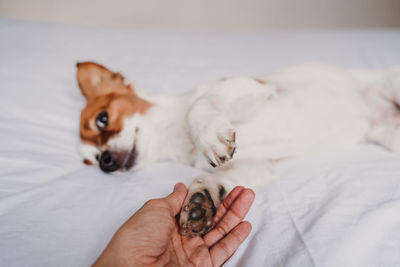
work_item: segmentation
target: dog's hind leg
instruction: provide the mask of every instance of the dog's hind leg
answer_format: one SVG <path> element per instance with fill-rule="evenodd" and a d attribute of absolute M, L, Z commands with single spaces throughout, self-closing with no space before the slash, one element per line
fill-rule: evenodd
<path fill-rule="evenodd" d="M 182 234 L 193 236 L 205 234 L 214 227 L 214 219 L 217 213 L 218 208 L 225 197 L 236 185 L 241 185 L 249 187 L 259 184 L 266 184 L 274 178 L 274 161 L 266 159 L 250 159 L 248 160 L 234 160 L 222 167 L 218 169 L 215 173 L 204 175 L 195 179 L 188 189 L 188 194 L 184 202 L 180 216 L 180 228 Z"/>

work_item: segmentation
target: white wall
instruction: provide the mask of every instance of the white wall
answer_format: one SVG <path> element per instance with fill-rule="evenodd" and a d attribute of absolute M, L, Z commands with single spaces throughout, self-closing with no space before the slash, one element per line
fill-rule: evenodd
<path fill-rule="evenodd" d="M 400 27 L 400 0 L 101 0 L 97 1 L 88 0 L 0 0 L 0 16 L 47 21 L 63 22 L 90 25 L 131 26 L 138 28 L 173 29 L 228 30 L 255 30 L 293 28 L 352 27 Z"/>

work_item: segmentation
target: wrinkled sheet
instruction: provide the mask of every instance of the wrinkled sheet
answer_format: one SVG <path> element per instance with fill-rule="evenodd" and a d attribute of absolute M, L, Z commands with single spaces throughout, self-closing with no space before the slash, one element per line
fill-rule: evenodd
<path fill-rule="evenodd" d="M 318 61 L 349 67 L 387 67 L 400 63 L 400 30 L 371 30 L 227 33 L 185 32 L 82 27 L 0 19 L 0 266 L 89 266 L 103 249 L 117 228 L 148 199 L 168 194 L 176 182 L 181 181 L 188 185 L 202 171 L 175 163 L 163 162 L 137 172 L 120 176 L 106 175 L 96 168 L 83 165 L 79 149 L 78 127 L 79 113 L 85 103 L 75 81 L 75 62 L 85 60 L 94 60 L 121 72 L 134 81 L 137 87 L 157 92 L 174 93 L 188 91 L 200 82 L 221 77 L 244 75 L 259 76 L 281 67 L 303 62 Z M 373 145 L 364 145 L 351 150 L 290 160 L 278 166 L 278 179 L 268 186 L 256 188 L 256 200 L 246 219 L 253 224 L 253 232 L 225 266 L 400 266 L 400 156 Z"/>

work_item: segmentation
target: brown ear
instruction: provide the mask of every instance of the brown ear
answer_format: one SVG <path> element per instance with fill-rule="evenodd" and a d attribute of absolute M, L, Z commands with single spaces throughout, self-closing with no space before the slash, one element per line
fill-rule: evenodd
<path fill-rule="evenodd" d="M 82 93 L 86 98 L 88 100 L 99 95 L 107 94 L 113 92 L 124 93 L 130 90 L 130 87 L 124 84 L 124 77 L 120 73 L 116 73 L 109 70 L 103 66 L 99 64 L 92 62 L 78 62 L 77 65 L 77 81 Z"/>

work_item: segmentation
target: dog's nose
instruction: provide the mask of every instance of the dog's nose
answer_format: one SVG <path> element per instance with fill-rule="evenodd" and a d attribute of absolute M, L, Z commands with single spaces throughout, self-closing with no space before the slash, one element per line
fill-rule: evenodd
<path fill-rule="evenodd" d="M 100 166 L 101 170 L 107 173 L 109 173 L 117 170 L 118 168 L 117 164 L 116 163 L 113 159 L 112 155 L 109 151 L 105 151 L 101 154 L 100 161 Z"/>

